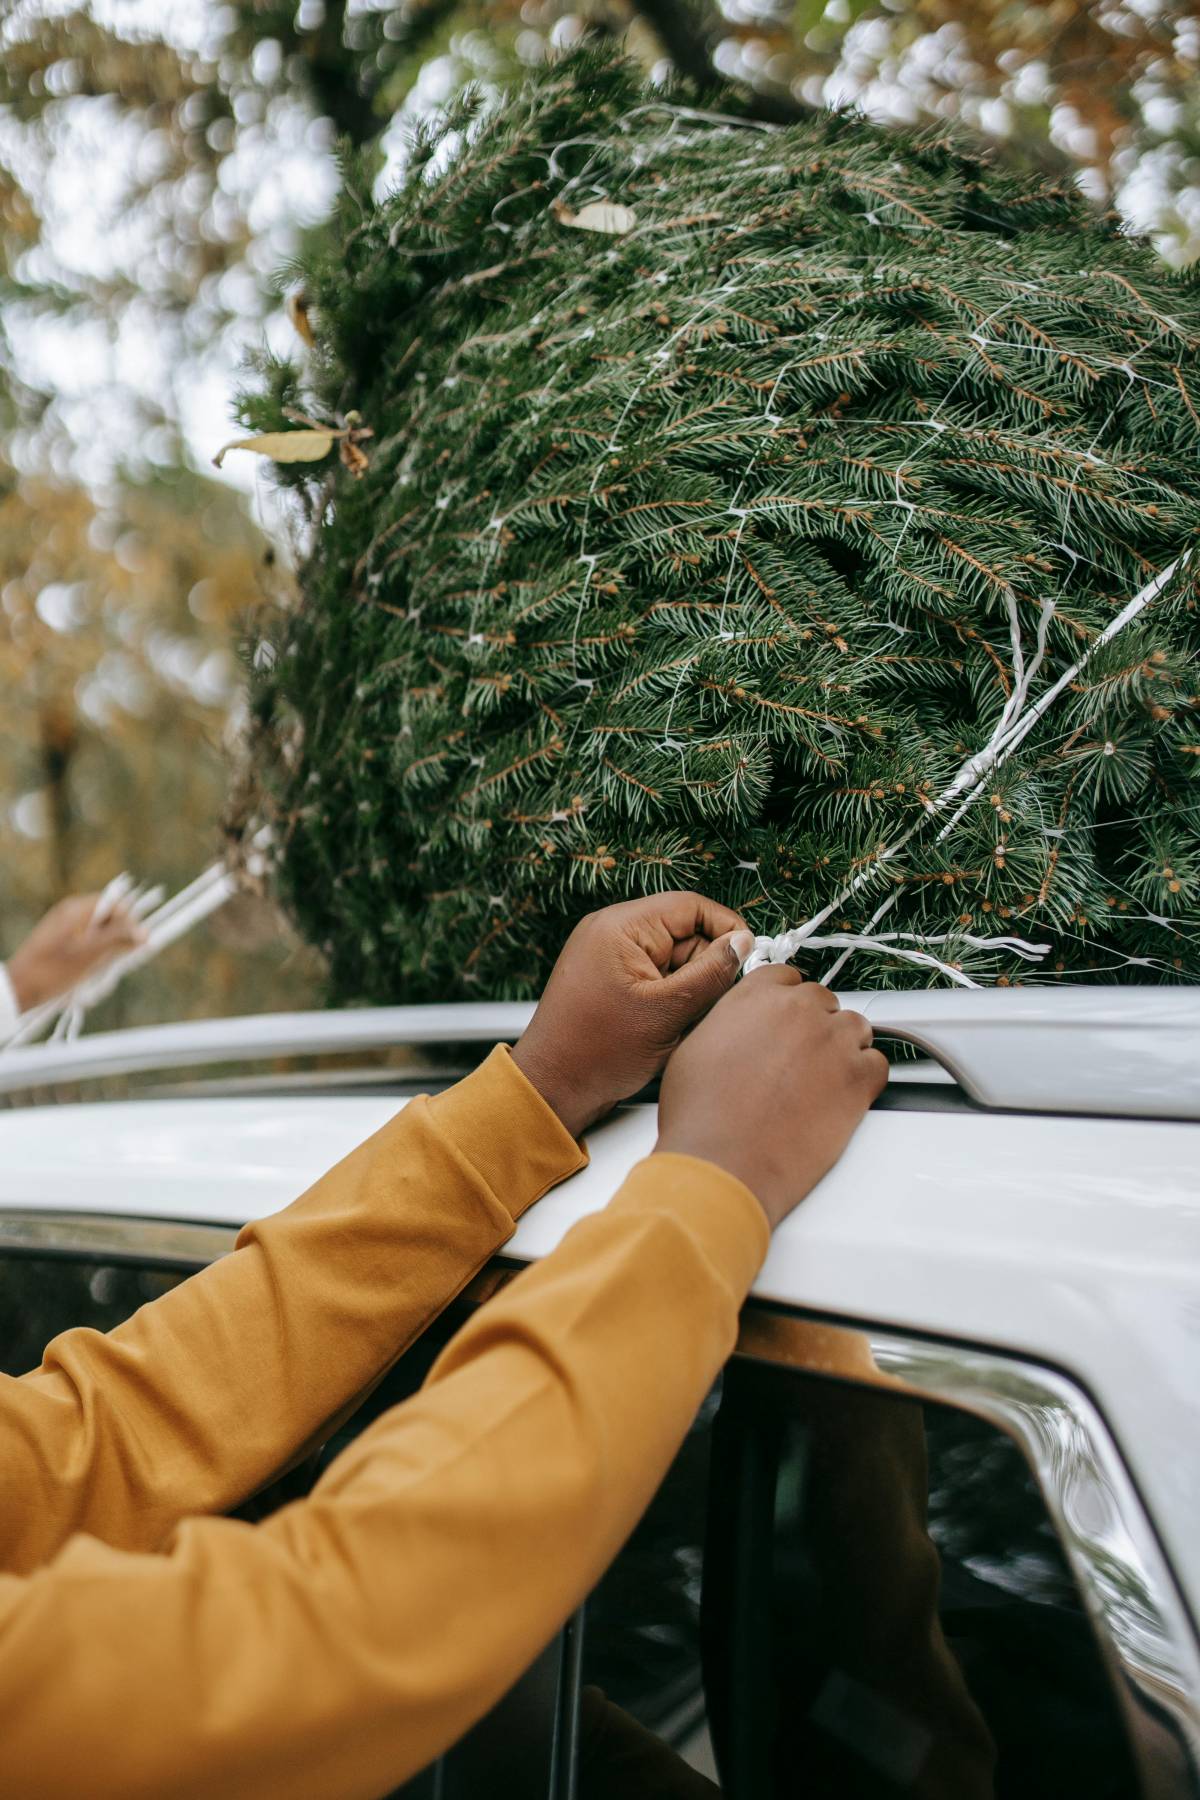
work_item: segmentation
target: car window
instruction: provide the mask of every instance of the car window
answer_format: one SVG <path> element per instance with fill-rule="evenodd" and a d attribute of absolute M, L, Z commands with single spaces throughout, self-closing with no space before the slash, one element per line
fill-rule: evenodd
<path fill-rule="evenodd" d="M 1016 1443 L 981 1418 L 880 1390 L 735 1360 L 704 1410 L 649 1513 L 589 1604 L 583 1679 L 606 1697 L 591 1737 L 585 1693 L 580 1800 L 725 1794 L 748 1800 L 1133 1800 L 1142 1793 L 1118 1690 L 1035 1482 Z M 1159 1723 L 1138 1744 L 1139 1767 L 1154 1766 L 1156 1793 L 1193 1794 L 1186 1758 L 1168 1726 Z"/>
<path fill-rule="evenodd" d="M 160 1296 L 186 1277 L 188 1270 L 70 1257 L 40 1257 L 17 1254 L 0 1257 L 0 1372 L 18 1376 L 39 1367 L 45 1346 L 57 1335 L 75 1326 L 86 1326 L 104 1332 L 121 1323 L 143 1304 Z"/>

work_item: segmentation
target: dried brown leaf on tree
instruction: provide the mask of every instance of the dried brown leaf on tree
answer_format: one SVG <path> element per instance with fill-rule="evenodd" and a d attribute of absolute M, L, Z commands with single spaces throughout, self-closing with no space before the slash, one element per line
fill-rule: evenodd
<path fill-rule="evenodd" d="M 287 312 L 289 320 L 298 335 L 309 348 L 315 347 L 316 340 L 310 317 L 310 304 L 306 293 L 301 290 L 291 294 L 287 301 Z"/>
<path fill-rule="evenodd" d="M 347 434 L 339 444 L 339 458 L 354 479 L 358 479 L 365 473 L 369 465 L 367 456 L 355 440 L 357 435 L 369 436 L 370 432 L 360 434 Z"/>

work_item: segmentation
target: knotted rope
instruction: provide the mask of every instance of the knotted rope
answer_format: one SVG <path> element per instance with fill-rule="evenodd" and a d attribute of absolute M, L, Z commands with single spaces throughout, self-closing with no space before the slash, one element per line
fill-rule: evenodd
<path fill-rule="evenodd" d="M 946 942 L 946 937 L 926 938 L 904 933 L 876 933 L 873 928 L 897 902 L 898 891 L 884 901 L 862 932 L 819 936 L 820 928 L 910 842 L 932 820 L 954 809 L 933 840 L 940 843 L 948 836 L 983 791 L 988 776 L 1012 754 L 1100 649 L 1138 617 L 1191 560 L 1194 552 L 1186 551 L 1153 577 L 1034 704 L 1027 703 L 1031 684 L 1044 659 L 1048 629 L 1056 602 L 1043 600 L 1035 655 L 1025 667 L 1015 612 L 1015 600 L 1010 600 L 1016 684 L 986 745 L 964 762 L 947 788 L 926 804 L 924 815 L 882 851 L 827 906 L 797 927 L 774 936 L 758 936 L 743 973 L 764 965 L 789 961 L 801 947 L 840 947 L 843 953 L 821 979 L 828 983 L 855 950 L 878 951 L 939 970 L 957 985 L 974 988 L 980 985 L 950 964 L 924 951 L 905 948 L 897 941 L 911 936 L 918 943 Z M 1051 947 L 1009 937 L 980 938 L 963 935 L 957 941 L 983 947 L 1010 949 L 1032 961 L 1044 957 Z"/>

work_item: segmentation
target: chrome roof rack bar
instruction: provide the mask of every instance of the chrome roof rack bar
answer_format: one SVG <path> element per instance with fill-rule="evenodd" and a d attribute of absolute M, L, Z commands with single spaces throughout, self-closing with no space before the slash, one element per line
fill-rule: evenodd
<path fill-rule="evenodd" d="M 49 1083 L 83 1082 L 115 1076 L 306 1055 L 333 1055 L 425 1045 L 515 1041 L 533 1014 L 532 1003 L 464 1003 L 458 1004 L 268 1014 L 201 1020 L 96 1034 L 67 1042 L 57 1041 L 0 1052 L 0 1093 L 12 1093 Z"/>
<path fill-rule="evenodd" d="M 1200 987 L 1137 986 L 1068 988 L 1048 985 L 1028 988 L 886 992 L 841 996 L 843 1004 L 864 1011 L 878 1034 L 907 1041 L 948 1070 L 969 1098 L 987 1109 L 1200 1121 Z"/>
<path fill-rule="evenodd" d="M 1044 987 L 1036 988 L 846 993 L 841 1002 L 865 1012 L 880 1035 L 908 1041 L 951 1073 L 971 1100 L 989 1109 L 1200 1120 L 1200 987 Z M 426 1045 L 514 1041 L 533 1012 L 528 1003 L 461 1003 L 455 1004 L 279 1014 L 199 1021 L 122 1031 L 0 1052 L 0 1094 L 13 1094 L 50 1084 L 301 1055 L 330 1055 Z"/>

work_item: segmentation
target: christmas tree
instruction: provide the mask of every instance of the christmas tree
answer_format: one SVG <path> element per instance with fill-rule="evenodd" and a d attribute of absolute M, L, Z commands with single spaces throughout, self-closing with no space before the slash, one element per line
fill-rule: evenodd
<path fill-rule="evenodd" d="M 306 519 L 301 604 L 284 619 L 255 700 L 284 895 L 306 934 L 327 951 L 336 998 L 526 997 L 537 992 L 569 924 L 592 907 L 658 887 L 698 887 L 741 909 L 758 934 L 802 928 L 777 949 L 846 984 L 1193 979 L 1200 973 L 1200 672 L 1196 669 L 1200 510 L 1200 282 L 1168 271 L 1063 183 L 1017 173 L 968 143 L 931 132 L 901 138 L 846 113 L 772 129 L 646 88 L 619 58 L 571 57 L 492 111 L 470 95 L 418 138 L 400 190 L 379 199 L 351 170 L 333 230 L 302 271 L 315 345 L 305 370 L 271 363 L 241 407 L 248 429 L 296 434 L 271 443 Z"/>

